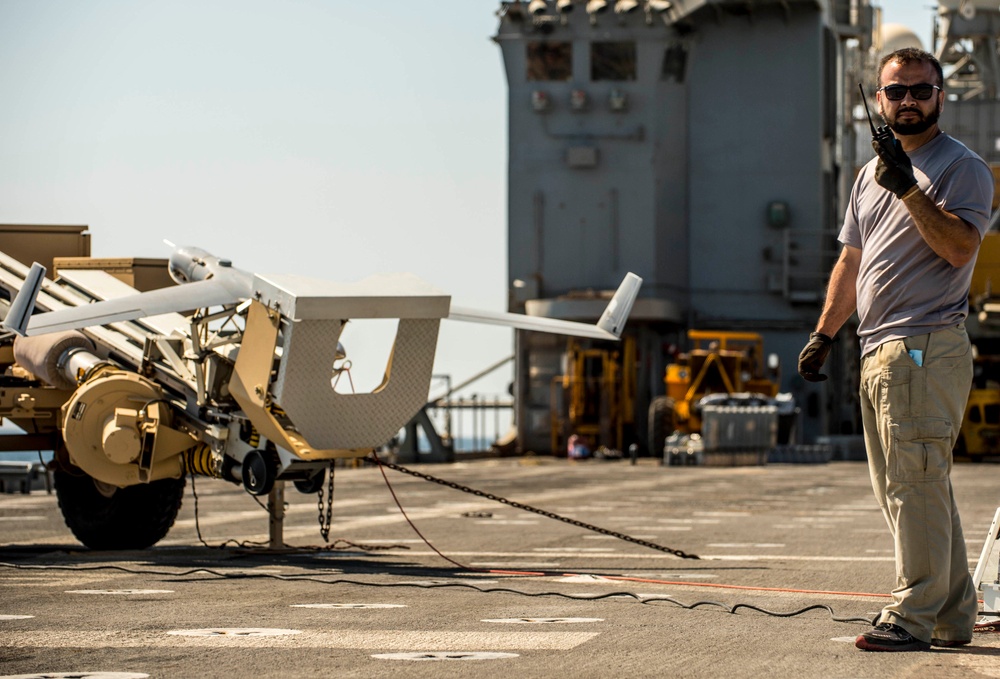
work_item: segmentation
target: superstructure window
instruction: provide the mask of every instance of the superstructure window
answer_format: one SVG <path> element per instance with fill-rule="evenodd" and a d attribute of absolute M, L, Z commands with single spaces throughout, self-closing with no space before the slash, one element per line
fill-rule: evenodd
<path fill-rule="evenodd" d="M 682 45 L 674 45 L 669 47 L 665 51 L 662 64 L 661 75 L 664 80 L 672 79 L 679 83 L 684 81 L 687 57 L 687 51 Z"/>
<path fill-rule="evenodd" d="M 631 81 L 636 79 L 636 46 L 634 42 L 593 42 L 591 46 L 591 81 Z"/>
<path fill-rule="evenodd" d="M 527 81 L 567 81 L 571 79 L 572 73 L 572 47 L 570 42 L 528 42 L 527 47 Z"/>

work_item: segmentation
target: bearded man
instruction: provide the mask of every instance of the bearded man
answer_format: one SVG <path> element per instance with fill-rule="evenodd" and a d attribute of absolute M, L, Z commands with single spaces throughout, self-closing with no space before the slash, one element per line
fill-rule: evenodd
<path fill-rule="evenodd" d="M 799 373 L 810 382 L 827 379 L 819 371 L 841 326 L 857 311 L 862 358 L 860 396 L 871 483 L 894 541 L 896 576 L 893 599 L 873 622 L 874 628 L 856 638 L 856 647 L 868 651 L 915 651 L 970 644 L 977 611 L 977 595 L 969 572 L 965 542 L 950 480 L 953 448 L 961 426 L 972 381 L 973 353 L 964 324 L 968 311 L 968 295 L 976 256 L 991 213 L 993 177 L 984 160 L 938 128 L 938 119 L 945 102 L 942 68 L 932 54 L 908 47 L 885 56 L 878 67 L 877 109 L 895 136 L 882 144 L 872 140 L 877 156 L 862 169 L 855 183 L 839 239 L 844 247 L 833 269 L 820 319 L 799 359 Z"/>

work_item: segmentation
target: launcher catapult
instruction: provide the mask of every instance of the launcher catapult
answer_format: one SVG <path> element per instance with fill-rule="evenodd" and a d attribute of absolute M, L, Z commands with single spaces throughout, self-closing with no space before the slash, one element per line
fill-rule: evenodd
<path fill-rule="evenodd" d="M 37 449 L 53 449 L 55 488 L 66 523 L 81 542 L 93 549 L 143 549 L 165 537 L 178 513 L 188 473 L 239 482 L 252 495 L 272 495 L 272 538 L 282 499 L 273 497 L 287 479 L 305 494 L 321 489 L 330 460 L 362 457 L 393 438 L 427 401 L 440 322 L 444 318 L 617 341 L 642 283 L 639 277 L 628 273 L 596 325 L 522 315 L 456 308 L 449 296 L 408 274 L 383 275 L 348 284 L 291 275 L 263 275 L 240 270 L 227 261 L 195 247 L 175 248 L 169 260 L 169 275 L 177 285 L 141 292 L 101 270 L 70 270 L 49 281 L 41 264 L 27 266 L 0 252 L 0 287 L 11 301 L 0 301 L 5 334 L 0 340 L 0 415 L 25 430 Z M 339 339 L 349 319 L 398 318 L 395 340 L 381 384 L 369 393 L 340 393 L 333 387 L 347 355 Z"/>

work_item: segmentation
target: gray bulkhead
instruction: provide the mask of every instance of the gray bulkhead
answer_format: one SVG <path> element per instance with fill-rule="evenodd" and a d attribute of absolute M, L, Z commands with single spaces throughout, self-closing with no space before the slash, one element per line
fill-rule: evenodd
<path fill-rule="evenodd" d="M 508 246 L 510 309 L 583 320 L 600 313 L 601 302 L 588 300 L 588 291 L 613 290 L 626 271 L 634 271 L 645 280 L 627 330 L 637 338 L 640 362 L 636 410 L 644 413 L 651 397 L 662 392 L 667 346 L 684 346 L 687 328 L 747 329 L 764 333 L 766 350 L 782 358 L 782 391 L 807 390 L 794 371 L 796 356 L 818 313 L 842 212 L 837 154 L 839 69 L 844 45 L 841 18 L 822 2 L 789 0 L 785 2 L 677 2 L 666 12 L 644 11 L 644 5 L 625 15 L 609 10 L 591 16 L 581 2 L 564 14 L 550 1 L 543 13 L 529 14 L 526 3 L 503 3 L 496 40 L 501 49 L 509 87 Z M 519 436 L 523 449 L 548 449 L 551 381 L 560 372 L 565 340 L 518 334 L 515 388 Z M 803 424 L 805 434 L 826 428 L 820 394 L 797 394 L 813 404 Z"/>

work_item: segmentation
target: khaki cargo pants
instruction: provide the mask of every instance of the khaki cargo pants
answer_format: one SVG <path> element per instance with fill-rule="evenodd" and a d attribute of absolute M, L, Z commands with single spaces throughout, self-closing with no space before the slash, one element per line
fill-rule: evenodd
<path fill-rule="evenodd" d="M 880 621 L 897 624 L 922 641 L 971 639 L 978 606 L 967 559 L 966 546 L 950 480 L 952 450 L 958 436 L 971 386 L 973 366 L 971 346 L 963 324 L 926 335 L 885 342 L 862 359 L 860 397 L 872 486 L 894 539 L 896 576 L 892 603 L 883 609 Z M 918 366 L 908 352 L 915 349 L 923 352 L 923 366 Z"/>

